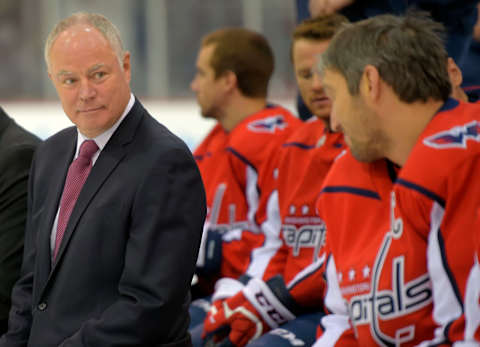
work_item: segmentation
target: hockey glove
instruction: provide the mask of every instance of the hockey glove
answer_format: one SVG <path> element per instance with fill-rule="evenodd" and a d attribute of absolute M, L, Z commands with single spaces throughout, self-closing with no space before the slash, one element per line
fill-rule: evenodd
<path fill-rule="evenodd" d="M 271 329 L 275 328 L 284 323 L 295 318 L 295 317 L 283 304 L 275 295 L 266 283 L 259 279 L 252 279 L 243 290 L 223 303 L 221 308 L 213 320 L 205 321 L 204 328 L 204 337 L 214 336 L 214 341 L 220 341 L 225 333 L 225 326 L 229 326 L 230 330 L 228 338 L 235 346 L 244 346 Z"/>

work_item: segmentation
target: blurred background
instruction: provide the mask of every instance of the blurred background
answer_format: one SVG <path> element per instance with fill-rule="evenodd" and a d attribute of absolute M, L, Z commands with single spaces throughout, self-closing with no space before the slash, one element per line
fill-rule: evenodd
<path fill-rule="evenodd" d="M 226 26 L 241 26 L 261 32 L 267 37 L 275 53 L 275 72 L 270 84 L 269 100 L 279 103 L 295 112 L 294 101 L 296 89 L 289 56 L 290 35 L 295 25 L 296 14 L 295 1 L 290 0 L 72 0 L 0 0 L 0 104 L 10 116 L 27 129 L 45 138 L 70 124 L 59 103 L 54 89 L 47 75 L 43 55 L 44 40 L 57 21 L 77 11 L 98 12 L 108 17 L 120 30 L 125 45 L 132 55 L 132 89 L 156 118 L 184 139 L 192 149 L 214 124 L 210 121 L 202 119 L 189 86 L 195 72 L 195 60 L 202 36 L 211 31 Z"/>

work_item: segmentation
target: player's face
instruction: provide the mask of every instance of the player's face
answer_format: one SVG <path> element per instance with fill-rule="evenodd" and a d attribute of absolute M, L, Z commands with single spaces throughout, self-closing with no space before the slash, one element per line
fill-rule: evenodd
<path fill-rule="evenodd" d="M 329 41 L 319 41 L 303 39 L 298 39 L 293 46 L 293 61 L 296 79 L 301 96 L 309 110 L 316 116 L 327 121 L 330 116 L 331 108 L 331 102 L 326 95 L 320 78 L 318 74 L 314 72 L 314 68 L 318 55 L 324 52 L 328 48 Z"/>
<path fill-rule="evenodd" d="M 190 85 L 191 89 L 195 92 L 198 103 L 201 109 L 202 117 L 209 118 L 219 119 L 220 115 L 220 107 L 223 97 L 221 89 L 221 77 L 215 79 L 215 73 L 210 64 L 211 58 L 214 53 L 215 45 L 208 45 L 201 48 L 198 55 L 196 63 L 196 74 Z"/>
<path fill-rule="evenodd" d="M 124 57 L 121 66 L 117 56 L 107 40 L 98 30 L 86 25 L 76 25 L 61 33 L 54 42 L 51 48 L 49 58 L 49 75 L 56 89 L 65 112 L 69 118 L 77 127 L 82 134 L 90 138 L 96 137 L 111 127 L 121 116 L 130 98 L 130 62 L 128 52 Z"/>
<path fill-rule="evenodd" d="M 345 141 L 350 148 L 352 153 L 357 160 L 365 162 L 370 162 L 384 157 L 383 153 L 388 142 L 378 126 L 377 122 L 378 118 L 373 110 L 368 107 L 363 99 L 362 95 L 352 96 L 349 92 L 345 78 L 337 72 L 327 69 L 324 74 L 323 79 L 323 83 L 327 94 L 332 101 L 332 110 L 330 118 L 330 124 L 333 131 L 342 131 L 344 134 Z"/>

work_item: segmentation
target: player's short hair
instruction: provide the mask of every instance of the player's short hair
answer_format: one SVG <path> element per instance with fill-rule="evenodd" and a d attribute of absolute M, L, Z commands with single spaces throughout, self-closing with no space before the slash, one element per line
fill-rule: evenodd
<path fill-rule="evenodd" d="M 88 24 L 100 32 L 106 39 L 109 43 L 111 47 L 115 52 L 119 60 L 120 66 L 123 66 L 122 61 L 125 53 L 124 48 L 119 31 L 113 23 L 108 20 L 105 16 L 95 13 L 81 12 L 77 12 L 57 23 L 47 37 L 44 48 L 44 55 L 47 66 L 49 69 L 49 55 L 52 46 L 59 34 L 77 24 Z"/>
<path fill-rule="evenodd" d="M 292 42 L 290 48 L 290 57 L 293 63 L 293 48 L 296 41 L 301 39 L 321 42 L 331 40 L 336 32 L 346 23 L 350 21 L 344 16 L 335 12 L 333 14 L 307 19 L 297 25 L 292 34 Z"/>
<path fill-rule="evenodd" d="M 432 20 L 426 12 L 410 12 L 404 16 L 382 15 L 351 24 L 345 24 L 334 37 L 325 53 L 319 59 L 318 68 L 321 74 L 326 69 L 331 69 L 343 75 L 346 80 L 350 94 L 355 95 L 359 94 L 359 85 L 366 65 L 373 65 L 378 69 L 380 76 L 394 91 L 402 102 L 412 103 L 416 101 L 439 100 L 446 100 L 452 91 L 446 64 L 448 56 L 444 46 L 444 29 L 443 25 Z"/>
<path fill-rule="evenodd" d="M 216 78 L 228 71 L 232 71 L 236 75 L 238 83 L 238 87 L 242 94 L 248 97 L 267 97 L 268 84 L 274 69 L 274 58 L 272 50 L 266 38 L 260 34 L 256 32 L 242 28 L 225 28 L 213 32 L 204 37 L 202 43 L 202 47 L 210 45 L 215 45 L 210 64 L 214 71 Z"/>

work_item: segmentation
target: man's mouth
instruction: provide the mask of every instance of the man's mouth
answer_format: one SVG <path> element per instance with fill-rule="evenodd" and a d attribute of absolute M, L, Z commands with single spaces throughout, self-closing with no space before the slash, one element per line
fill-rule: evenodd
<path fill-rule="evenodd" d="M 95 112 L 103 108 L 102 106 L 98 107 L 94 107 L 83 109 L 78 110 L 78 112 L 83 113 L 88 113 Z"/>

